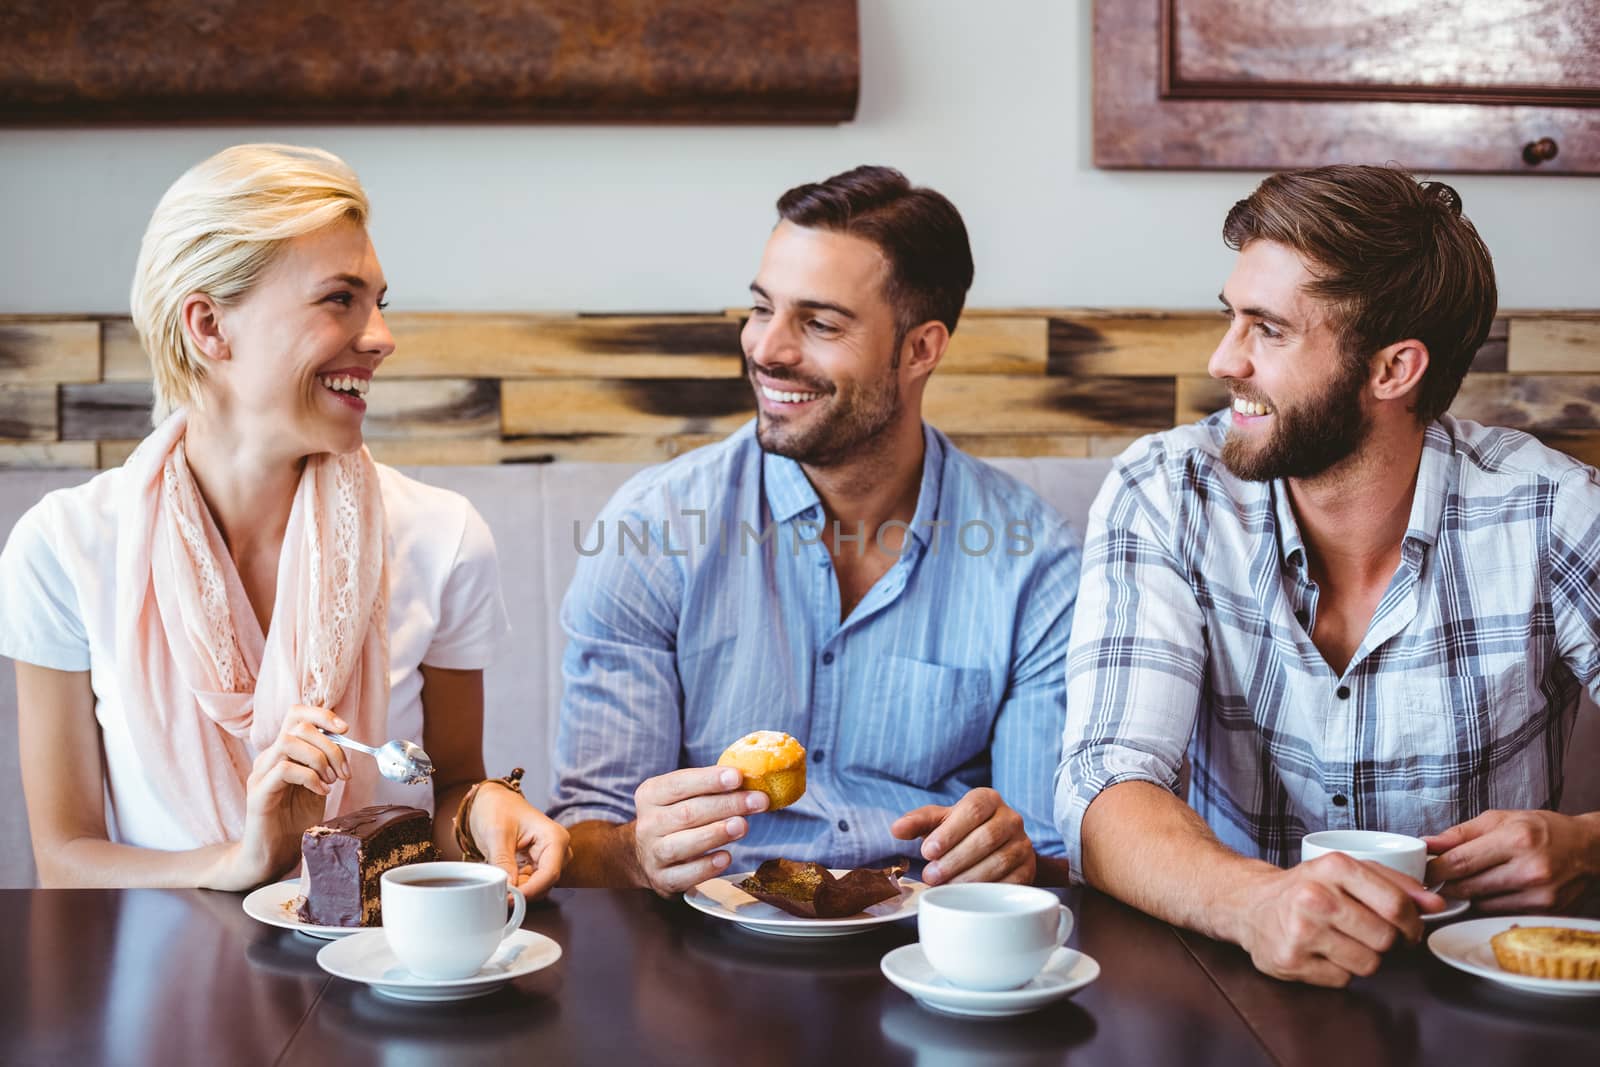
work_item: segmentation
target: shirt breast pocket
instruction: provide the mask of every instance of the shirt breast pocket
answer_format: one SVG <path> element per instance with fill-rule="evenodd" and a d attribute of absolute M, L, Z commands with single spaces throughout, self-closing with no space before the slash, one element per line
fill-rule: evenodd
<path fill-rule="evenodd" d="M 887 777 L 923 788 L 930 788 L 973 760 L 986 759 L 996 711 L 986 670 L 948 666 L 904 657 L 888 656 L 873 660 L 863 706 L 853 708 L 843 724 L 852 765 L 876 777 Z"/>
<path fill-rule="evenodd" d="M 1535 780 L 1518 767 L 1528 755 L 1507 749 L 1528 721 L 1527 664 L 1510 663 L 1469 675 L 1402 680 L 1398 715 L 1379 757 L 1392 771 L 1391 784 L 1404 791 L 1421 810 L 1421 833 L 1435 833 L 1492 808 L 1536 808 L 1544 802 L 1534 797 Z"/>

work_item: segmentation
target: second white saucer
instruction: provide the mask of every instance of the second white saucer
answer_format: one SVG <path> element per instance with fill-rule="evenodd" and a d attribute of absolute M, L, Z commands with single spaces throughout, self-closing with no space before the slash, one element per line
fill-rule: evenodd
<path fill-rule="evenodd" d="M 1445 898 L 1447 902 L 1446 908 L 1439 912 L 1422 914 L 1421 918 L 1424 923 L 1431 923 L 1459 916 L 1471 907 L 1471 901 L 1467 899 L 1459 899 Z"/>
<path fill-rule="evenodd" d="M 317 962 L 324 970 L 336 976 L 371 986 L 379 994 L 396 999 L 429 1002 L 464 1000 L 494 992 L 515 979 L 547 967 L 561 958 L 561 945 L 544 935 L 520 929 L 507 938 L 477 973 L 462 979 L 430 980 L 414 977 L 395 957 L 381 928 L 366 930 L 326 945 L 317 953 Z"/>
<path fill-rule="evenodd" d="M 1018 990 L 980 991 L 959 988 L 939 976 L 928 962 L 920 944 L 914 943 L 893 949 L 882 958 L 881 971 L 890 982 L 931 1010 L 954 1015 L 982 1017 L 1008 1017 L 1030 1013 L 1071 995 L 1096 979 L 1101 968 L 1092 957 L 1065 947 L 1055 950 L 1039 974 Z"/>

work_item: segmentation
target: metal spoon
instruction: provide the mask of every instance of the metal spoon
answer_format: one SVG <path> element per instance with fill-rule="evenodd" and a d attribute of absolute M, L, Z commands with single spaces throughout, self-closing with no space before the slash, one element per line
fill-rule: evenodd
<path fill-rule="evenodd" d="M 379 773 L 387 779 L 407 784 L 419 784 L 429 781 L 434 769 L 431 759 L 421 747 L 409 741 L 399 739 L 391 740 L 377 748 L 370 747 L 346 737 L 323 730 L 323 734 L 339 746 L 369 754 L 377 760 Z"/>

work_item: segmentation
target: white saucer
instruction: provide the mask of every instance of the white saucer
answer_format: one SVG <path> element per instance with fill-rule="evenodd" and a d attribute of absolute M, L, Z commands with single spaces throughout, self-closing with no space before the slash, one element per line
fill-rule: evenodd
<path fill-rule="evenodd" d="M 792 915 L 737 888 L 737 883 L 750 876 L 753 871 L 707 880 L 685 892 L 684 899 L 691 907 L 713 917 L 732 922 L 743 928 L 763 934 L 791 937 L 837 937 L 860 933 L 875 926 L 896 921 L 916 914 L 918 897 L 926 887 L 922 882 L 901 877 L 901 896 L 870 906 L 858 915 L 836 919 L 813 919 Z M 840 868 L 831 871 L 836 877 L 848 873 Z"/>
<path fill-rule="evenodd" d="M 1000 991 L 977 991 L 958 988 L 939 976 L 928 962 L 918 942 L 891 950 L 882 959 L 881 970 L 891 983 L 910 995 L 926 1008 L 946 1014 L 977 1017 L 1009 1017 L 1028 1013 L 1070 996 L 1099 977 L 1100 967 L 1093 958 L 1064 946 L 1054 951 L 1041 972 L 1020 989 Z"/>
<path fill-rule="evenodd" d="M 297 931 L 315 938 L 330 940 L 344 938 L 363 931 L 363 927 L 324 926 L 305 922 L 298 917 L 297 909 L 303 897 L 299 879 L 292 879 L 258 888 L 244 898 L 243 909 L 251 917 L 268 925 Z"/>
<path fill-rule="evenodd" d="M 1422 921 L 1426 924 L 1436 922 L 1455 917 L 1467 911 L 1471 906 L 1471 899 L 1454 899 L 1446 897 L 1447 907 L 1440 912 L 1420 914 Z"/>
<path fill-rule="evenodd" d="M 1428 948 L 1442 961 L 1465 972 L 1526 992 L 1559 997 L 1600 997 L 1600 980 L 1568 980 L 1531 977 L 1506 971 L 1499 966 L 1489 940 L 1514 924 L 1522 926 L 1556 926 L 1600 932 L 1600 921 L 1550 916 L 1527 915 L 1476 919 L 1450 925 L 1433 932 L 1427 939 Z"/>
<path fill-rule="evenodd" d="M 454 980 L 428 980 L 414 977 L 397 961 L 381 929 L 368 929 L 325 946 L 317 953 L 317 963 L 332 975 L 371 986 L 376 993 L 400 1000 L 432 1002 L 464 1000 L 492 993 L 519 977 L 536 972 L 558 961 L 563 953 L 559 943 L 541 934 L 520 929 L 513 933 L 475 975 Z"/>

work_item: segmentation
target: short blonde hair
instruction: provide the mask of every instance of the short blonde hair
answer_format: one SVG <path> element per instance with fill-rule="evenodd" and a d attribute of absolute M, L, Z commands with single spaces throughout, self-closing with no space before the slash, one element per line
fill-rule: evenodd
<path fill-rule="evenodd" d="M 191 168 L 168 189 L 157 206 L 142 241 L 131 292 L 132 320 L 153 369 L 156 423 L 175 407 L 196 402 L 206 367 L 184 328 L 182 310 L 186 297 L 200 291 L 226 307 L 251 291 L 286 241 L 346 220 L 364 226 L 370 212 L 368 199 L 354 171 L 338 157 L 317 148 L 262 143 L 239 145 L 223 150 Z"/>

